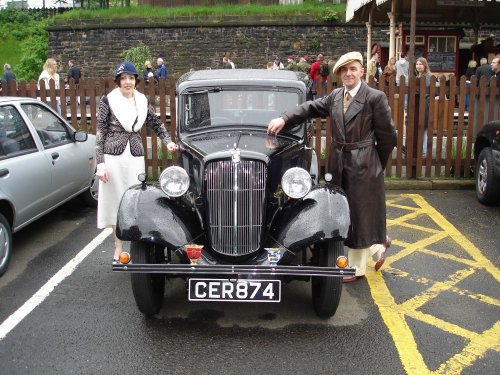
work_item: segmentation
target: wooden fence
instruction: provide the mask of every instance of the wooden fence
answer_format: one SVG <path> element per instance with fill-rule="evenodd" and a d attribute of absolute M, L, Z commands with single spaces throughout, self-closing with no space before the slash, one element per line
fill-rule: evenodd
<path fill-rule="evenodd" d="M 463 76 L 457 81 L 453 76 L 447 81 L 443 78 L 438 81 L 432 76 L 430 87 L 425 87 L 425 81 L 412 77 L 406 87 L 403 77 L 399 87 L 395 85 L 393 76 L 389 82 L 381 81 L 377 88 L 387 95 L 398 137 L 397 146 L 387 164 L 386 177 L 403 178 L 437 177 L 454 178 L 471 178 L 474 171 L 474 160 L 473 145 L 475 136 L 485 123 L 499 119 L 500 90 L 496 86 L 496 79 L 492 78 L 488 85 L 483 76 L 478 86 L 475 75 L 469 85 Z M 50 89 L 38 88 L 36 82 L 12 82 L 8 89 L 12 96 L 25 96 L 39 99 L 48 103 L 55 109 L 59 100 L 61 113 L 76 129 L 85 130 L 95 134 L 98 103 L 101 97 L 111 91 L 115 86 L 112 78 L 97 80 L 81 80 L 79 87 L 74 86 L 73 79 L 66 88 L 62 79 L 56 91 L 54 81 L 50 81 Z M 161 119 L 169 128 L 170 134 L 176 139 L 175 80 L 171 76 L 167 81 L 162 78 L 157 86 L 144 87 L 142 80 L 137 89 L 149 97 Z M 146 165 L 151 176 L 156 179 L 163 168 L 176 162 L 176 156 L 169 155 L 165 146 L 158 142 L 157 137 L 152 137 L 149 128 L 143 127 L 143 140 L 146 151 Z M 314 122 L 314 147 L 318 156 L 322 170 L 327 170 L 327 165 L 331 135 L 331 120 L 318 118 Z M 425 157 L 423 151 L 423 141 L 426 105 L 428 105 L 427 145 Z M 336 87 L 328 81 L 325 89 L 318 80 L 317 96 L 330 92 Z M 5 81 L 0 95 L 6 95 L 7 89 Z M 407 109 L 405 110 L 405 94 L 407 98 Z M 372 79 L 368 85 L 375 87 Z"/>

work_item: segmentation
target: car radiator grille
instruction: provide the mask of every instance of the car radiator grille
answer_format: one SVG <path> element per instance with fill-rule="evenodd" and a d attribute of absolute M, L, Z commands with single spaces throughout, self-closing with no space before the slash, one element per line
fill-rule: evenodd
<path fill-rule="evenodd" d="M 208 163 L 206 168 L 207 198 L 209 217 L 209 226 L 213 250 L 230 255 L 241 255 L 250 253 L 258 249 L 262 226 L 267 171 L 264 163 L 259 161 L 243 161 L 236 163 L 228 160 Z"/>

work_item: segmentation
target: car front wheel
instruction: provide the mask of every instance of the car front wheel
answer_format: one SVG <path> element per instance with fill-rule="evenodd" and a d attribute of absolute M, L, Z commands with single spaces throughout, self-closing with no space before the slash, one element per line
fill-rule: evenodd
<path fill-rule="evenodd" d="M 500 198 L 498 193 L 499 187 L 499 179 L 495 177 L 493 170 L 493 155 L 490 147 L 486 147 L 481 151 L 476 164 L 476 180 L 475 187 L 477 199 L 483 204 L 490 205 L 498 202 Z"/>
<path fill-rule="evenodd" d="M 314 309 L 318 317 L 323 318 L 329 318 L 334 315 L 338 307 L 340 301 L 342 289 L 342 277 L 312 277 L 312 300 Z M 324 243 L 319 244 L 319 249 L 315 249 L 316 253 L 315 256 L 319 267 L 336 267 L 336 259 L 343 254 L 344 245 L 342 240 L 336 240 L 332 239 Z"/>
<path fill-rule="evenodd" d="M 10 258 L 11 253 L 12 249 L 12 234 L 10 226 L 5 217 L 0 213 L 0 277 L 6 272 Z"/>
<path fill-rule="evenodd" d="M 159 274 L 133 273 L 131 276 L 132 290 L 137 305 L 140 311 L 147 316 L 151 316 L 159 312 L 162 306 L 165 288 L 165 275 Z M 138 264 L 154 264 L 159 262 L 164 257 L 162 248 L 150 243 L 133 241 L 131 244 L 131 262 Z"/>

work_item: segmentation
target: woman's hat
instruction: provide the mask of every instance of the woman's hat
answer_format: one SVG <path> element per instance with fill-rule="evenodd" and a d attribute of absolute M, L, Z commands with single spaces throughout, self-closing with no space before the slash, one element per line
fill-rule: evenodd
<path fill-rule="evenodd" d="M 354 61 L 358 61 L 362 66 L 363 64 L 363 57 L 360 52 L 350 52 L 341 56 L 337 62 L 336 63 L 333 69 L 333 74 L 337 74 L 341 67 L 342 67 Z"/>
<path fill-rule="evenodd" d="M 121 74 L 125 73 L 129 74 L 134 75 L 136 79 L 138 78 L 138 74 L 134 64 L 128 61 L 123 62 L 117 66 L 115 74 L 115 79 L 117 79 Z"/>

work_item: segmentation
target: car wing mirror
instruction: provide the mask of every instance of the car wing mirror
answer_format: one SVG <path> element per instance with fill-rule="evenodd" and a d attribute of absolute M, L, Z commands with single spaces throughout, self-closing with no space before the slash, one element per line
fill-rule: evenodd
<path fill-rule="evenodd" d="M 88 137 L 88 136 L 87 132 L 83 131 L 78 131 L 73 134 L 74 141 L 79 142 L 83 142 L 87 141 Z"/>

